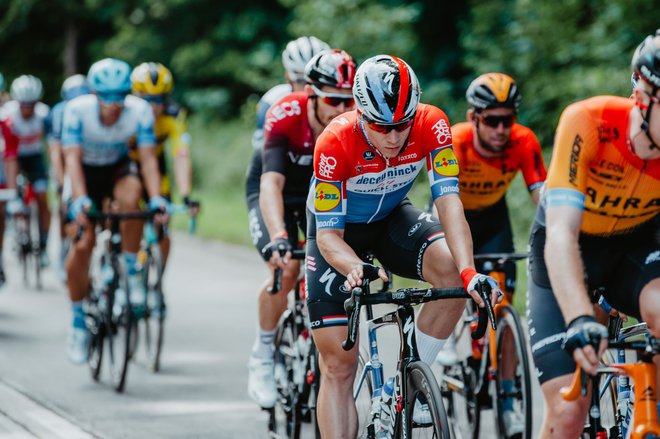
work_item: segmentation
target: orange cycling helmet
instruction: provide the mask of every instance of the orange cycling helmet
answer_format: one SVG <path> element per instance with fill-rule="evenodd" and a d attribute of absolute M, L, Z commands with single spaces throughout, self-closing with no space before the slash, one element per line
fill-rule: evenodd
<path fill-rule="evenodd" d="M 500 73 L 487 73 L 481 75 L 472 81 L 466 92 L 466 98 L 469 104 L 478 110 L 501 107 L 508 108 L 513 108 L 517 113 L 521 99 L 521 95 L 515 82 L 510 76 Z"/>
<path fill-rule="evenodd" d="M 146 62 L 137 66 L 133 71 L 131 75 L 132 91 L 139 95 L 164 95 L 169 93 L 173 87 L 173 78 L 170 70 L 160 63 Z"/>

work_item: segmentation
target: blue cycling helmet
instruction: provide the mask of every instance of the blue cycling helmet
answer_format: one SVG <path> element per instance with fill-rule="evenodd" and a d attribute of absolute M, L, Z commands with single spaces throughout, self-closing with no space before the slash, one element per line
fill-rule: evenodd
<path fill-rule="evenodd" d="M 61 90 L 61 96 L 63 100 L 67 101 L 79 96 L 90 93 L 90 88 L 87 82 L 86 76 L 81 74 L 77 74 L 69 77 L 63 82 Z"/>
<path fill-rule="evenodd" d="M 97 93 L 129 93 L 131 89 L 131 79 L 130 81 L 131 68 L 126 62 L 111 58 L 106 58 L 96 62 L 90 67 L 87 77 L 88 83 L 91 90 Z"/>

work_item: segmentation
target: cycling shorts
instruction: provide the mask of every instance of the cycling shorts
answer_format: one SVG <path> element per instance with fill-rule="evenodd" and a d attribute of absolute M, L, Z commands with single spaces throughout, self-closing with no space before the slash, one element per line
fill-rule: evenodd
<path fill-rule="evenodd" d="M 605 288 L 605 298 L 611 306 L 633 317 L 640 318 L 639 297 L 644 286 L 654 279 L 660 278 L 660 245 L 658 241 L 658 230 L 653 226 L 649 226 L 628 235 L 603 238 L 581 236 L 580 241 L 582 259 L 585 269 L 588 292 L 601 287 Z M 544 259 L 545 229 L 536 222 L 532 229 L 528 270 L 528 322 L 531 347 L 537 373 L 541 384 L 553 378 L 573 373 L 576 366 L 571 356 L 561 348 L 565 335 L 566 327 L 564 319 L 551 287 Z"/>
<path fill-rule="evenodd" d="M 404 199 L 388 217 L 372 223 L 347 223 L 344 232 L 344 241 L 363 259 L 372 254 L 384 266 L 398 276 L 422 280 L 422 271 L 423 257 L 426 250 L 433 241 L 444 238 L 444 234 L 438 221 L 429 214 L 413 206 L 409 199 Z M 321 255 L 316 240 L 316 223 L 312 212 L 308 210 L 308 222 L 306 272 L 306 280 L 308 307 L 312 328 L 347 325 L 347 320 L 343 304 L 350 294 L 344 286 L 345 277 L 334 269 Z"/>
<path fill-rule="evenodd" d="M 267 260 L 262 252 L 264 248 L 271 240 L 259 206 L 259 195 L 258 193 L 248 197 L 248 215 L 250 231 L 253 243 L 264 260 Z M 299 230 L 304 234 L 306 225 L 305 206 L 304 204 L 285 205 L 284 218 L 284 222 L 290 244 L 295 249 L 300 249 Z"/>
<path fill-rule="evenodd" d="M 83 171 L 87 189 L 88 195 L 98 209 L 102 209 L 104 198 L 113 198 L 113 191 L 115 186 L 118 181 L 127 176 L 133 176 L 138 177 L 138 170 L 136 164 L 126 156 L 117 163 L 110 165 L 97 166 L 83 165 Z"/>
<path fill-rule="evenodd" d="M 48 178 L 44 157 L 41 153 L 22 156 L 17 157 L 19 167 L 22 173 L 25 177 L 32 185 L 35 193 L 43 193 L 47 192 Z"/>

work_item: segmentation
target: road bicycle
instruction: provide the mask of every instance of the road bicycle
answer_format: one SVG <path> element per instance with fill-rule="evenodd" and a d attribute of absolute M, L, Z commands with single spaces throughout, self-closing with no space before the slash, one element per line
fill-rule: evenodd
<path fill-rule="evenodd" d="M 86 325 L 91 335 L 88 353 L 88 362 L 93 380 L 99 381 L 104 356 L 108 355 L 111 383 L 116 392 L 124 392 L 131 347 L 131 334 L 134 327 L 134 315 L 131 305 L 126 263 L 122 253 L 121 245 L 120 222 L 127 220 L 148 220 L 155 216 L 154 212 L 139 211 L 141 212 L 113 213 L 87 212 L 87 218 L 96 222 L 97 234 L 97 244 L 94 250 L 90 271 L 91 291 L 85 303 Z M 75 241 L 81 238 L 83 229 L 79 228 Z M 106 222 L 110 224 L 108 228 L 101 227 Z"/>
<path fill-rule="evenodd" d="M 142 281 L 144 291 L 147 295 L 144 302 L 147 306 L 133 306 L 134 315 L 131 345 L 131 357 L 133 357 L 137 347 L 141 326 L 145 342 L 145 351 L 148 368 L 155 373 L 159 371 L 164 338 L 164 329 L 167 312 L 167 305 L 162 284 L 164 269 L 164 261 L 161 252 L 160 241 L 168 232 L 166 225 L 158 227 L 150 220 L 145 223 L 140 249 L 137 256 L 137 265 Z M 191 206 L 199 208 L 199 202 L 192 201 L 187 205 L 169 205 L 168 214 L 189 214 Z M 196 230 L 196 216 L 189 216 L 188 232 L 193 235 Z"/>
<path fill-rule="evenodd" d="M 354 397 L 361 424 L 366 424 L 366 438 L 375 438 L 374 420 L 377 412 L 375 404 L 380 404 L 378 396 L 382 391 L 384 384 L 383 366 L 379 354 L 376 330 L 388 325 L 397 325 L 399 333 L 400 348 L 397 360 L 397 371 L 394 382 L 393 407 L 394 438 L 422 437 L 449 438 L 453 436 L 445 410 L 439 385 L 430 367 L 420 360 L 416 342 L 415 316 L 413 306 L 435 300 L 458 298 L 470 298 L 463 288 L 450 288 L 446 289 L 430 288 L 419 289 L 405 288 L 392 291 L 384 291 L 387 287 L 371 295 L 369 283 L 376 278 L 365 278 L 361 287 L 353 288 L 350 298 L 345 301 L 345 308 L 348 318 L 348 335 L 342 346 L 347 351 L 353 348 L 357 339 L 360 319 L 360 307 L 365 306 L 368 326 L 368 354 L 360 354 L 354 390 Z M 494 327 L 494 316 L 490 301 L 490 288 L 483 278 L 477 288 L 486 305 L 487 312 L 480 313 L 475 336 L 484 336 L 489 317 Z M 372 306 L 376 304 L 397 304 L 397 309 L 374 319 Z M 417 404 L 428 410 L 431 422 L 417 422 L 412 418 Z"/>
<path fill-rule="evenodd" d="M 18 175 L 16 179 L 16 189 L 14 198 L 17 202 L 7 214 L 11 220 L 13 233 L 13 246 L 21 266 L 24 285 L 29 286 L 30 271 L 34 272 L 34 277 L 36 289 L 42 290 L 41 269 L 41 251 L 39 243 L 39 235 L 38 214 L 36 200 L 32 187 L 29 183 L 22 175 Z"/>
<path fill-rule="evenodd" d="M 507 438 L 504 420 L 505 404 L 509 405 L 508 409 L 513 409 L 513 415 L 523 422 L 523 432 L 515 437 L 527 439 L 532 438 L 532 396 L 528 349 L 520 316 L 504 295 L 502 302 L 495 306 L 494 311 L 497 330 L 489 330 L 485 339 L 472 340 L 472 354 L 456 364 L 444 367 L 441 382 L 442 392 L 446 402 L 448 416 L 454 429 L 454 437 L 475 439 L 479 437 L 482 410 L 492 408 L 494 413 L 497 438 Z M 503 291 L 505 283 L 504 266 L 507 262 L 525 259 L 528 254 L 506 253 L 474 255 L 475 262 L 481 262 L 490 276 L 495 279 Z M 458 340 L 462 340 L 464 332 L 474 330 L 479 313 L 470 303 L 467 307 L 461 324 L 457 325 L 454 336 Z"/>
<path fill-rule="evenodd" d="M 589 376 L 577 365 L 571 385 L 560 390 L 562 397 L 568 401 L 573 401 L 582 396 L 586 396 L 589 388 L 600 390 L 591 394 L 588 417 L 581 438 L 604 439 L 648 439 L 660 437 L 660 424 L 658 423 L 656 377 L 657 369 L 653 361 L 653 356 L 660 354 L 660 341 L 650 336 L 646 324 L 642 323 L 624 328 L 619 323 L 613 338 L 609 340 L 609 349 L 616 350 L 616 357 L 609 355 L 609 364 L 605 363 L 597 368 L 597 375 Z M 636 350 L 639 360 L 632 363 L 625 363 L 625 350 Z M 634 385 L 630 385 L 629 377 L 633 379 Z"/>
<path fill-rule="evenodd" d="M 287 308 L 281 317 L 277 327 L 274 342 L 274 373 L 278 396 L 274 407 L 269 410 L 268 430 L 271 438 L 301 438 L 302 423 L 310 423 L 316 438 L 320 438 L 316 417 L 316 398 L 320 377 L 316 347 L 313 342 L 306 305 L 306 294 L 304 273 L 303 269 L 294 289 L 290 294 Z M 278 294 L 282 288 L 282 271 L 279 267 L 274 270 L 272 287 L 268 290 L 270 294 Z M 293 250 L 291 260 L 304 260 L 305 250 Z M 283 249 L 277 249 L 282 257 L 287 252 Z"/>

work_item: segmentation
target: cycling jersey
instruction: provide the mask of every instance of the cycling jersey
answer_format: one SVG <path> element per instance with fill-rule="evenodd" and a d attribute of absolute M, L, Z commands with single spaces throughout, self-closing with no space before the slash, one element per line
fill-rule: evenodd
<path fill-rule="evenodd" d="M 128 145 L 130 137 L 136 135 L 138 147 L 155 146 L 154 125 L 154 119 L 152 109 L 146 101 L 132 95 L 126 96 L 123 109 L 119 118 L 116 123 L 110 126 L 103 125 L 100 119 L 98 98 L 94 95 L 83 95 L 73 99 L 65 106 L 62 141 L 64 149 L 78 146 L 82 146 L 82 161 L 84 165 L 102 166 L 116 163 L 128 154 Z"/>
<path fill-rule="evenodd" d="M 450 125 L 445 114 L 438 108 L 424 104 L 419 104 L 407 142 L 396 158 L 386 159 L 367 139 L 363 124 L 359 119 L 356 111 L 352 111 L 335 118 L 318 138 L 314 156 L 314 174 L 308 199 L 308 208 L 316 215 L 316 228 L 321 229 L 328 228 L 343 229 L 346 223 L 369 223 L 383 219 L 391 213 L 406 196 L 425 160 L 433 198 L 459 193 L 458 181 L 459 167 L 453 151 Z"/>
<path fill-rule="evenodd" d="M 256 110 L 256 129 L 253 134 L 252 139 L 253 153 L 246 172 L 246 198 L 249 199 L 258 196 L 260 188 L 260 179 L 262 171 L 262 153 L 264 137 L 263 126 L 268 109 L 275 103 L 293 91 L 289 84 L 280 84 L 268 90 L 258 102 Z"/>
<path fill-rule="evenodd" d="M 517 124 L 512 127 L 509 146 L 499 156 L 488 158 L 479 154 L 474 146 L 474 134 L 473 124 L 469 122 L 463 122 L 452 126 L 453 147 L 461 169 L 460 188 L 460 196 L 465 210 L 479 210 L 492 206 L 504 197 L 517 172 L 521 169 L 527 186 L 530 192 L 541 187 L 546 177 L 546 172 L 539 143 L 533 132 L 527 127 Z"/>
<path fill-rule="evenodd" d="M 263 172 L 276 172 L 282 174 L 286 177 L 285 187 L 283 192 L 285 204 L 304 202 L 308 192 L 310 178 L 312 174 L 312 165 L 315 141 L 311 126 L 309 122 L 307 110 L 308 94 L 301 92 L 296 92 L 288 95 L 272 106 L 267 113 L 264 125 L 265 136 L 263 150 Z"/>
<path fill-rule="evenodd" d="M 64 113 L 64 107 L 67 101 L 59 101 L 51 110 L 49 116 L 50 133 L 48 139 L 54 141 L 61 142 L 62 134 L 63 117 Z"/>
<path fill-rule="evenodd" d="M 49 131 L 47 120 L 50 109 L 47 105 L 40 102 L 36 103 L 33 116 L 28 119 L 24 119 L 20 111 L 20 104 L 16 101 L 9 101 L 3 107 L 3 116 L 6 121 L 6 126 L 4 134 L 6 143 L 4 154 L 5 158 L 12 158 L 18 156 L 27 156 L 41 154 L 44 149 L 44 140 Z"/>
<path fill-rule="evenodd" d="M 584 210 L 581 232 L 588 235 L 607 236 L 628 233 L 653 219 L 660 211 L 660 159 L 643 161 L 631 151 L 628 135 L 629 117 L 634 101 L 625 98 L 609 96 L 599 96 L 575 103 L 566 108 L 560 119 L 555 138 L 555 146 L 541 206 L 536 216 L 540 224 L 545 224 L 544 212 L 545 206 L 570 205 Z"/>

